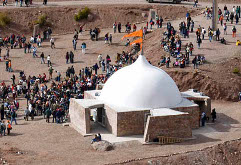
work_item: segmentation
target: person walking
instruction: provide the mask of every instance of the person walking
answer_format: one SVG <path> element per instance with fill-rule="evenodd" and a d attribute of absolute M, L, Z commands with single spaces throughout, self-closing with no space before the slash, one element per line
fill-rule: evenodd
<path fill-rule="evenodd" d="M 53 37 L 51 37 L 50 42 L 52 50 L 54 47 L 55 49 L 55 43 L 53 42 L 55 42 Z"/>
<path fill-rule="evenodd" d="M 192 7 L 197 7 L 198 1 L 199 0 L 194 0 L 194 6 Z"/>

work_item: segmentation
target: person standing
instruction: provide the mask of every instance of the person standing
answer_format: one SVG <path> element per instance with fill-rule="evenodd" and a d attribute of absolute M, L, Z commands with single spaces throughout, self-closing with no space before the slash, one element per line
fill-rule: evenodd
<path fill-rule="evenodd" d="M 162 28 L 163 20 L 163 19 L 160 15 L 159 22 L 160 26 L 159 24 L 160 28 Z"/>
<path fill-rule="evenodd" d="M 224 35 L 227 35 L 227 26 L 225 22 L 223 26 L 224 30 Z"/>
<path fill-rule="evenodd" d="M 197 58 L 196 55 L 192 61 L 193 65 L 194 65 L 194 69 L 198 69 L 197 62 Z"/>
<path fill-rule="evenodd" d="M 194 0 L 194 6 L 192 7 L 197 7 L 198 1 L 199 0 Z"/>
<path fill-rule="evenodd" d="M 234 14 L 232 11 L 230 15 L 231 24 L 233 24 Z"/>
<path fill-rule="evenodd" d="M 209 38 L 210 43 L 212 40 L 213 35 L 213 31 L 210 29 L 208 34 Z"/>
<path fill-rule="evenodd" d="M 202 42 L 202 39 L 199 37 L 197 41 L 198 45 L 199 50 Z"/>
<path fill-rule="evenodd" d="M 33 56 L 34 58 L 37 57 L 36 51 L 37 53 L 37 49 L 34 45 L 32 49 L 33 49 Z"/>
<path fill-rule="evenodd" d="M 207 119 L 206 113 L 204 111 L 201 116 L 201 126 L 204 127 Z"/>
<path fill-rule="evenodd" d="M 7 135 L 10 135 L 10 130 L 12 130 L 12 127 L 9 120 L 8 120 L 6 125 L 7 131 Z"/>
<path fill-rule="evenodd" d="M 97 72 L 99 68 L 97 63 L 93 66 L 94 72 L 95 70 L 95 75 L 97 75 Z"/>
<path fill-rule="evenodd" d="M 4 105 L 2 103 L 0 110 L 1 116 L 1 120 L 5 119 L 4 118 Z"/>
<path fill-rule="evenodd" d="M 98 62 L 99 62 L 99 66 L 101 66 L 102 58 L 102 54 L 99 54 L 97 58 Z"/>
<path fill-rule="evenodd" d="M 51 65 L 48 71 L 49 71 L 49 80 L 53 79 L 52 78 L 53 71 L 54 69 L 52 67 Z"/>
<path fill-rule="evenodd" d="M 170 61 L 170 57 L 167 57 L 166 60 L 166 68 L 169 68 Z"/>
<path fill-rule="evenodd" d="M 118 32 L 121 33 L 121 23 L 119 21 L 118 26 Z"/>
<path fill-rule="evenodd" d="M 41 58 L 41 64 L 45 64 L 44 55 L 43 51 L 40 56 Z"/>
<path fill-rule="evenodd" d="M 12 126 L 12 122 L 15 121 L 15 125 L 17 125 L 17 123 L 16 119 L 17 115 L 15 110 L 12 110 L 11 113 L 11 124 Z"/>
<path fill-rule="evenodd" d="M 219 27 L 216 31 L 216 41 L 219 41 L 220 39 L 220 32 Z"/>
<path fill-rule="evenodd" d="M 15 85 L 15 80 L 16 78 L 14 74 L 13 73 L 11 80 L 12 78 L 12 84 Z"/>
<path fill-rule="evenodd" d="M 86 47 L 86 43 L 84 42 L 83 41 L 81 48 L 82 46 L 82 54 L 85 54 Z"/>
<path fill-rule="evenodd" d="M 74 38 L 72 42 L 73 42 L 73 49 L 76 50 L 77 42 L 76 38 Z"/>
<path fill-rule="evenodd" d="M 43 5 L 47 5 L 47 0 L 43 0 Z"/>
<path fill-rule="evenodd" d="M 239 17 L 237 13 L 235 16 L 236 21 L 236 25 L 237 25 L 239 21 Z"/>
<path fill-rule="evenodd" d="M 105 60 L 103 59 L 101 63 L 102 71 L 103 72 L 105 72 Z"/>
<path fill-rule="evenodd" d="M 215 108 L 214 108 L 211 113 L 212 118 L 212 122 L 215 122 L 216 118 L 216 113 Z"/>
<path fill-rule="evenodd" d="M 48 55 L 47 58 L 48 67 L 51 66 L 51 60 L 50 62 L 51 58 L 50 60 L 50 55 Z"/>
<path fill-rule="evenodd" d="M 49 122 L 49 120 L 52 113 L 50 109 L 51 108 L 47 108 L 46 113 L 45 111 L 46 117 L 46 122 L 50 123 Z"/>
<path fill-rule="evenodd" d="M 5 121 L 1 121 L 3 122 L 0 122 L 0 133 L 2 136 L 2 133 L 5 137 L 7 135 L 5 134 L 6 128 Z"/>
<path fill-rule="evenodd" d="M 202 35 L 202 40 L 204 40 L 204 35 L 205 37 L 206 31 L 204 27 L 202 29 L 202 33 L 201 31 Z"/>
<path fill-rule="evenodd" d="M 66 61 L 66 63 L 67 65 L 70 57 L 69 56 L 69 52 L 67 52 L 65 57 Z"/>
<path fill-rule="evenodd" d="M 112 43 L 112 34 L 110 34 L 109 37 L 109 45 L 113 44 Z"/>
<path fill-rule="evenodd" d="M 237 31 L 235 26 L 233 26 L 232 31 L 233 35 L 232 33 L 232 36 L 234 39 L 236 37 L 236 33 Z"/>
<path fill-rule="evenodd" d="M 113 28 L 115 34 L 116 32 L 117 26 L 116 21 L 113 25 Z"/>

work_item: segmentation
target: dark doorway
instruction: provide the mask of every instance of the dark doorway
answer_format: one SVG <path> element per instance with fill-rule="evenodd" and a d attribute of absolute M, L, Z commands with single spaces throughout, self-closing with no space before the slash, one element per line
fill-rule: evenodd
<path fill-rule="evenodd" d="M 106 122 L 104 121 L 106 121 L 105 117 L 106 119 L 105 110 L 104 108 L 97 108 L 97 122 L 103 126 L 105 127 L 106 126 Z"/>

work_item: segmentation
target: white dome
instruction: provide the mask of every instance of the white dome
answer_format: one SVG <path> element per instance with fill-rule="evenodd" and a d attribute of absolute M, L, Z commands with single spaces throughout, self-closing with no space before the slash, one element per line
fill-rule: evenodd
<path fill-rule="evenodd" d="M 106 103 L 112 105 L 120 107 L 137 108 L 145 108 L 149 109 L 170 107 L 178 105 L 182 100 L 180 92 L 178 88 L 172 78 L 163 70 L 153 66 L 148 62 L 144 56 L 140 55 L 136 61 L 136 62 L 129 66 L 123 68 L 119 70 L 110 77 L 104 86 L 100 96 L 100 100 L 102 100 Z"/>

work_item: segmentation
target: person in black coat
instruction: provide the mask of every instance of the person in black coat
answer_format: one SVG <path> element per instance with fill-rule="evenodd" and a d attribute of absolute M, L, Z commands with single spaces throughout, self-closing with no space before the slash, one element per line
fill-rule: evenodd
<path fill-rule="evenodd" d="M 211 113 L 212 118 L 212 122 L 215 122 L 216 118 L 216 113 L 215 108 L 214 108 Z"/>
<path fill-rule="evenodd" d="M 4 105 L 1 105 L 0 111 L 1 115 L 1 120 L 5 119 L 4 118 Z"/>

